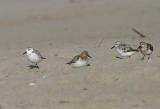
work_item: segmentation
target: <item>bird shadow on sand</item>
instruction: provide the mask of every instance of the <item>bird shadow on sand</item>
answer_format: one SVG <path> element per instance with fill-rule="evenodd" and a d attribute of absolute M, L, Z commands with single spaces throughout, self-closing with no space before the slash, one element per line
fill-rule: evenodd
<path fill-rule="evenodd" d="M 39 69 L 39 66 L 35 65 L 31 65 L 27 66 L 29 69 Z"/>

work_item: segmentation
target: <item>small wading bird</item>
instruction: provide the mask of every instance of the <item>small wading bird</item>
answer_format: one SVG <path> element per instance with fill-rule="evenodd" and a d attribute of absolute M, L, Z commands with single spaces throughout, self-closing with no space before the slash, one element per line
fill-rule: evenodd
<path fill-rule="evenodd" d="M 38 63 L 40 63 L 43 59 L 47 59 L 44 57 L 43 57 L 39 51 L 33 48 L 29 47 L 27 48 L 26 48 L 25 52 L 22 54 L 25 55 L 26 53 L 28 60 L 29 58 L 29 62 L 30 61 L 35 65 L 31 65 L 27 66 L 31 69 L 36 68 L 40 69 L 39 68 Z"/>
<path fill-rule="evenodd" d="M 122 59 L 126 57 L 130 57 L 136 53 L 137 52 L 139 51 L 137 49 L 133 49 L 130 45 L 123 43 L 119 41 L 116 41 L 114 45 L 111 49 L 113 49 L 113 47 L 116 51 L 120 56 L 121 57 L 115 57 L 121 59 Z"/>
<path fill-rule="evenodd" d="M 148 60 L 149 60 L 151 55 L 153 52 L 153 46 L 151 44 L 141 41 L 139 46 L 138 49 L 141 53 L 143 56 L 141 59 L 144 60 L 146 56 L 147 58 L 148 56 Z"/>
<path fill-rule="evenodd" d="M 88 57 L 91 58 L 92 58 L 88 53 L 88 51 L 84 51 L 80 54 L 75 56 L 72 60 L 65 64 L 73 65 L 71 66 L 76 67 L 80 67 L 85 66 L 89 66 L 91 65 L 87 62 L 89 61 Z"/>

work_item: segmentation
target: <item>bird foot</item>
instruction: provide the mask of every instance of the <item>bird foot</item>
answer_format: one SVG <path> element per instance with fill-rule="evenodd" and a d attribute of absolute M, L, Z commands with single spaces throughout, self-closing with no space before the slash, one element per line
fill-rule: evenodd
<path fill-rule="evenodd" d="M 119 57 L 115 57 L 119 59 L 123 59 L 125 58 Z"/>
<path fill-rule="evenodd" d="M 39 66 L 37 65 L 30 65 L 26 67 L 29 67 L 29 69 L 34 69 L 35 68 L 39 69 Z"/>
<path fill-rule="evenodd" d="M 89 64 L 87 64 L 87 66 L 92 66 Z"/>

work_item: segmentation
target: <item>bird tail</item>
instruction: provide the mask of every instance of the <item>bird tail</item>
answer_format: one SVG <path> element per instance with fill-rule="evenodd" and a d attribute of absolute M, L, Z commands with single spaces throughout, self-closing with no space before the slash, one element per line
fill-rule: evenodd
<path fill-rule="evenodd" d="M 66 64 L 71 64 L 73 62 L 69 61 L 71 62 L 67 62 Z"/>
<path fill-rule="evenodd" d="M 43 59 L 47 59 L 45 57 L 41 57 Z"/>

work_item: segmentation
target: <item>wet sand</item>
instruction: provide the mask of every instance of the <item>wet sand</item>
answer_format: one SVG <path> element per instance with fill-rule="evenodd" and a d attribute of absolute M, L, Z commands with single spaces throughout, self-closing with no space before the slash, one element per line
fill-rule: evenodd
<path fill-rule="evenodd" d="M 160 66 L 160 43 L 159 29 L 160 9 L 160 1 L 156 0 L 118 0 L 45 0 L 47 1 L 41 0 L 1 0 L 0 5 L 0 59 L 0 109 L 159 109 L 160 95 L 159 96 L 160 88 Z M 149 62 L 140 60 L 141 54 L 135 54 L 132 58 L 122 60 L 115 58 L 116 53 L 110 49 L 116 40 L 127 42 L 136 48 L 141 40 L 154 44 L 154 52 Z M 40 63 L 40 69 L 29 70 L 26 66 L 31 63 L 22 54 L 26 47 L 30 46 L 42 51 L 42 54 L 48 59 Z M 90 60 L 91 66 L 77 69 L 74 69 L 64 63 L 68 62 L 74 55 L 79 53 L 84 50 L 87 50 L 93 58 Z M 140 38 L 131 28 L 135 28 L 146 35 L 148 38 Z"/>

